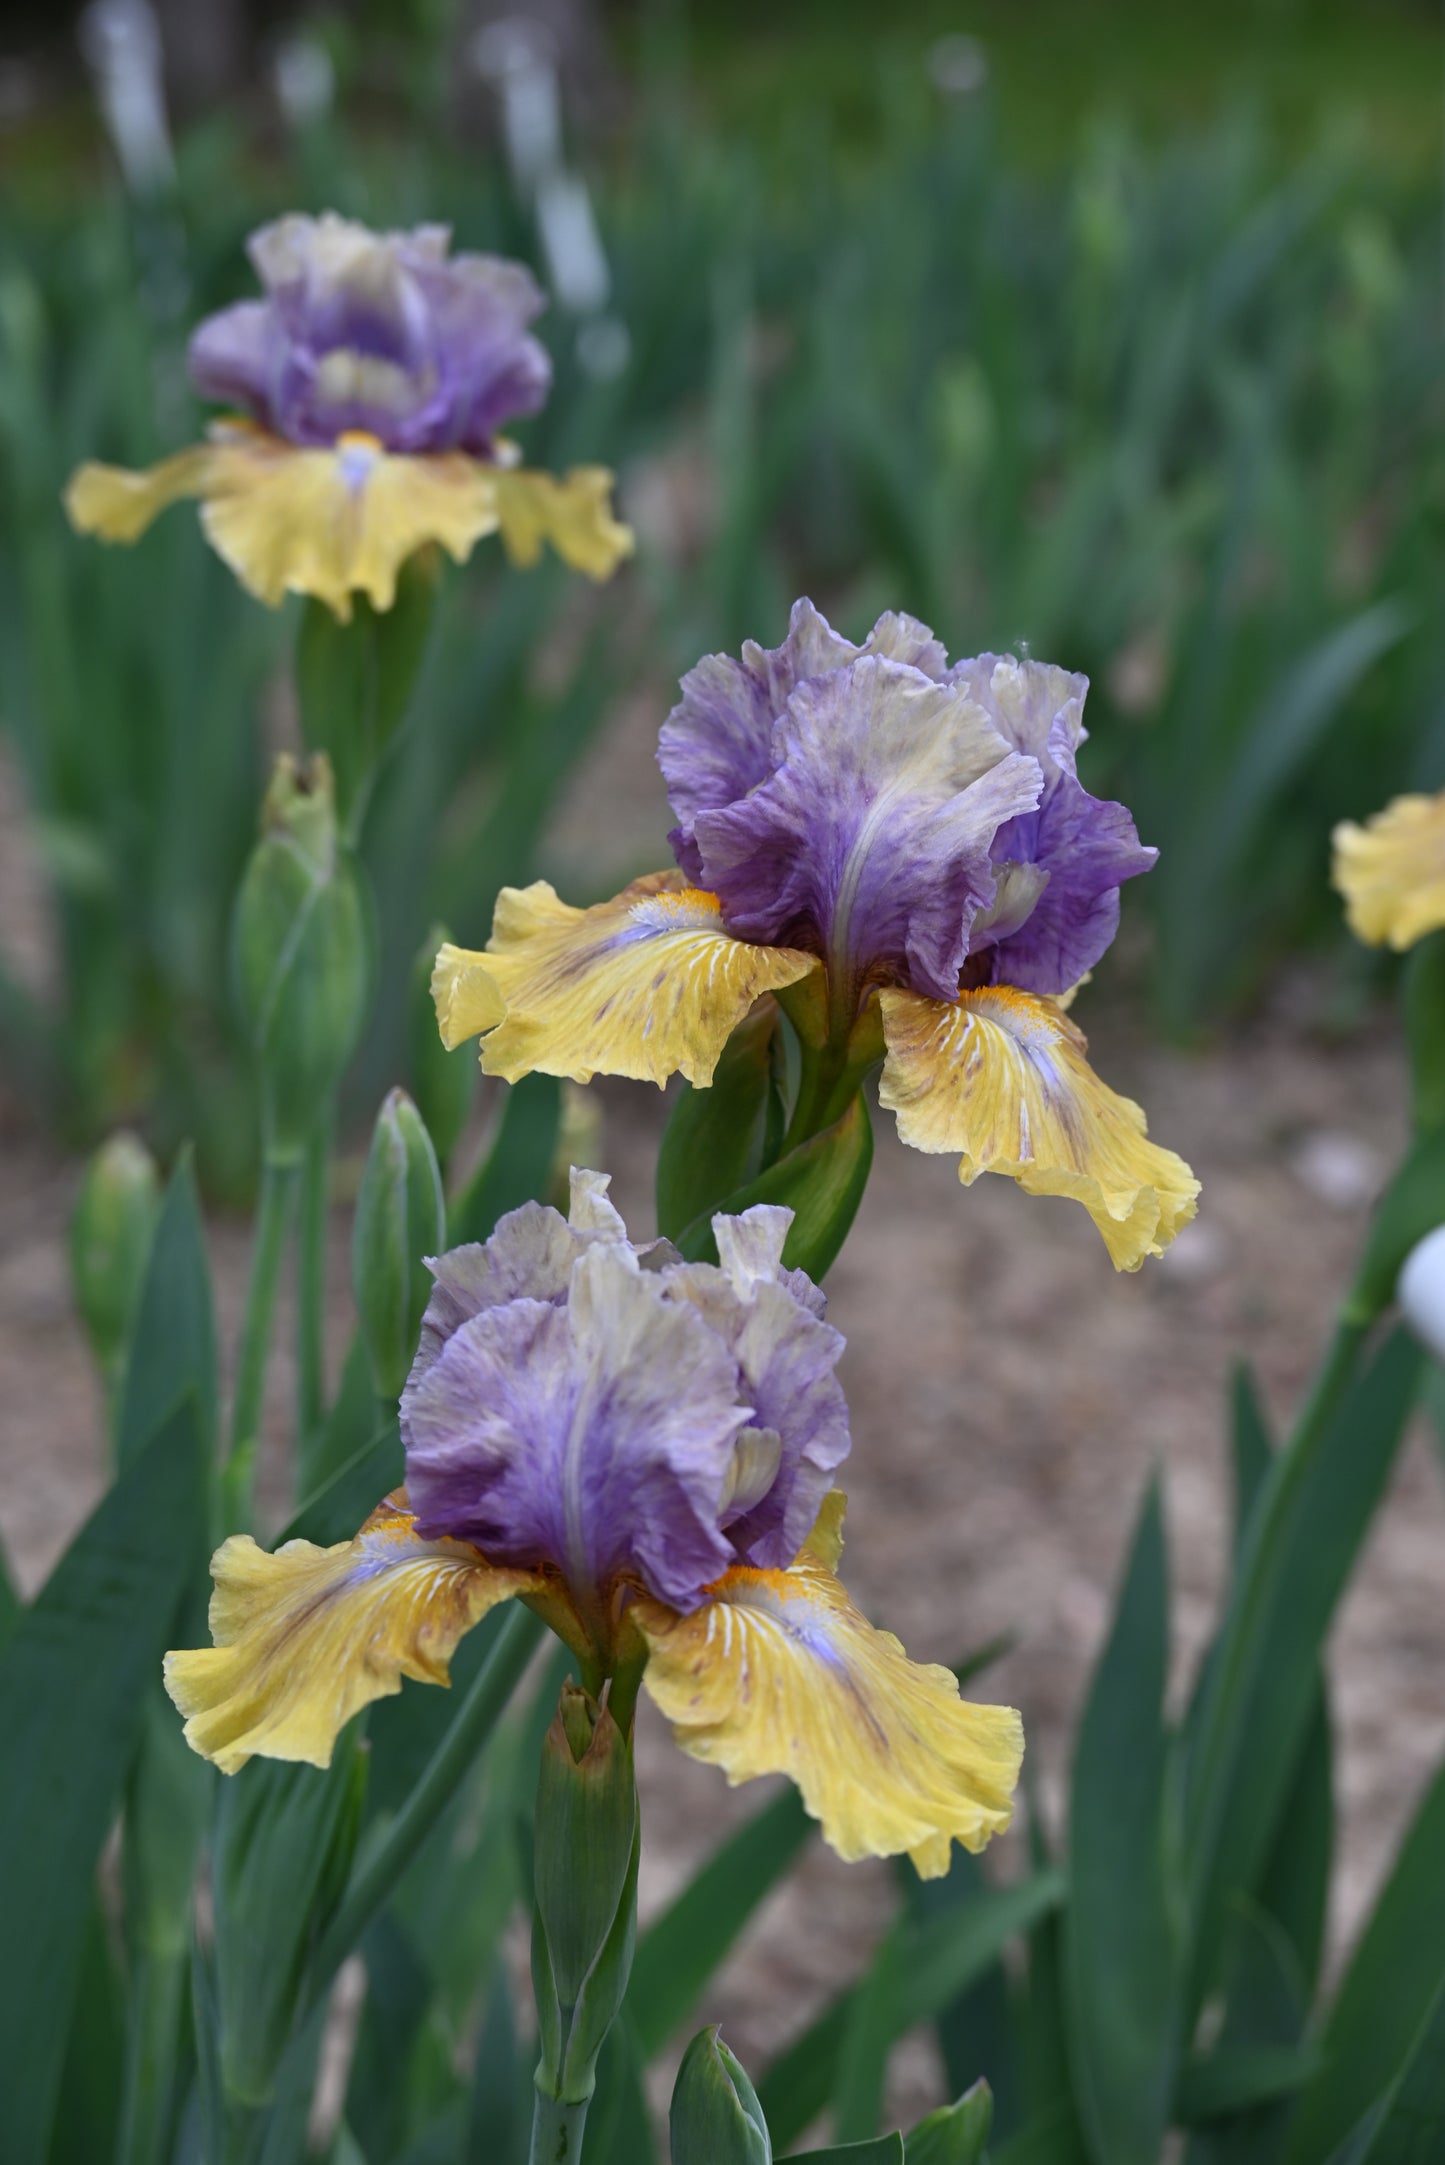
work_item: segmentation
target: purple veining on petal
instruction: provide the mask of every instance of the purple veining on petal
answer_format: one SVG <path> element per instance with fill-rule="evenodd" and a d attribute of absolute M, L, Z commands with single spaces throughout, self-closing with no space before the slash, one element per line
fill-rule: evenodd
<path fill-rule="evenodd" d="M 939 999 L 955 998 L 972 920 L 995 896 L 991 846 L 1002 823 L 1034 808 L 1042 782 L 1037 761 L 1008 748 L 976 701 L 906 663 L 866 656 L 796 687 L 776 725 L 773 774 L 742 800 L 697 815 L 694 828 L 703 884 L 719 897 L 728 928 L 741 938 L 823 953 L 836 989 L 897 983 Z"/>
<path fill-rule="evenodd" d="M 759 1205 L 738 1218 L 713 1220 L 722 1266 L 683 1265 L 667 1275 L 666 1292 L 694 1304 L 731 1347 L 741 1374 L 741 1387 L 753 1409 L 752 1428 L 777 1438 L 776 1470 L 764 1493 L 727 1521 L 727 1534 L 741 1560 L 762 1568 L 786 1568 L 794 1560 L 850 1447 L 847 1405 L 834 1372 L 845 1341 L 822 1317 L 822 1295 L 809 1279 L 782 1266 L 781 1255 L 791 1213 Z"/>
<path fill-rule="evenodd" d="M 677 824 L 669 839 L 678 863 L 694 882 L 702 878 L 701 857 L 693 836 L 697 813 L 723 808 L 765 781 L 775 766 L 774 733 L 779 716 L 799 683 L 834 672 L 870 653 L 910 664 L 935 679 L 945 674 L 946 654 L 927 627 L 905 614 L 891 612 L 880 618 L 863 646 L 857 647 L 837 633 L 806 597 L 793 603 L 786 639 L 771 651 L 750 640 L 744 643 L 740 661 L 721 654 L 706 656 L 681 681 L 682 696 L 660 731 L 658 757 Z"/>
<path fill-rule="evenodd" d="M 296 215 L 279 220 L 253 235 L 250 252 L 267 297 L 222 311 L 199 326 L 191 345 L 191 375 L 200 394 L 239 405 L 264 425 L 297 445 L 329 445 L 345 431 L 370 432 L 392 451 L 420 452 L 456 448 L 486 457 L 500 428 L 544 404 L 550 382 L 550 361 L 527 327 L 545 303 L 532 275 L 521 265 L 477 254 L 450 256 L 447 229 L 432 226 L 383 236 L 329 213 L 317 219 Z"/>
<path fill-rule="evenodd" d="M 407 1412 L 407 1483 L 421 1533 L 468 1538 L 494 1562 L 553 1564 L 585 1605 L 622 1575 L 636 1573 L 662 1600 L 690 1607 L 732 1559 L 718 1520 L 733 1442 L 750 1413 L 736 1398 L 737 1367 L 720 1338 L 697 1315 L 661 1298 L 657 1277 L 642 1273 L 624 1248 L 601 1245 L 577 1260 L 565 1306 L 522 1300 L 485 1311 L 459 1327 L 411 1397 Z"/>
<path fill-rule="evenodd" d="M 1043 876 L 1041 890 L 1020 922 L 1004 920 L 980 929 L 973 944 L 979 981 L 1008 983 L 1030 991 L 1057 995 L 1077 983 L 1100 959 L 1118 931 L 1120 883 L 1151 868 L 1158 852 L 1140 844 L 1131 814 L 1122 804 L 1093 798 L 1078 781 L 1075 758 L 1085 735 L 1082 717 L 1088 679 L 1047 665 L 987 654 L 957 665 L 948 678 L 979 702 L 1006 741 L 1040 761 L 1045 783 L 1038 808 L 1003 825 L 994 839 L 992 854 L 997 865 L 1033 867 Z"/>
<path fill-rule="evenodd" d="M 597 1175 L 574 1175 L 571 1221 L 537 1204 L 510 1214 L 487 1243 L 455 1251 L 433 1265 L 437 1282 L 401 1407 L 409 1495 L 422 1533 L 470 1539 L 494 1562 L 553 1565 L 585 1605 L 619 1578 L 638 1579 L 662 1599 L 687 1610 L 731 1563 L 789 1564 L 807 1533 L 848 1445 L 847 1410 L 834 1371 L 843 1340 L 821 1318 L 822 1296 L 807 1278 L 780 1263 L 790 1213 L 762 1208 L 716 1223 L 722 1267 L 682 1264 L 665 1244 L 634 1248 Z"/>

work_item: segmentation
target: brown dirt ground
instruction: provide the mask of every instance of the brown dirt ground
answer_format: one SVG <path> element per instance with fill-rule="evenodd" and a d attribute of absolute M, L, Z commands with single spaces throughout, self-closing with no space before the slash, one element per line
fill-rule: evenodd
<path fill-rule="evenodd" d="M 1150 1048 L 1101 993 L 1080 1004 L 1100 1072 L 1146 1105 L 1154 1133 L 1189 1158 L 1205 1185 L 1200 1219 L 1163 1262 L 1117 1278 L 1083 1212 L 988 1179 L 962 1192 L 948 1163 L 905 1151 L 879 1119 L 876 1169 L 853 1236 L 830 1281 L 831 1315 L 849 1339 L 843 1372 L 854 1416 L 846 1577 L 857 1600 L 920 1657 L 947 1660 L 1003 1631 L 1017 1639 L 985 1687 L 1021 1706 L 1044 1805 L 1057 1826 L 1079 1700 L 1105 1627 L 1124 1545 L 1149 1471 L 1163 1467 L 1181 1675 L 1205 1638 L 1216 1599 L 1228 1507 L 1222 1407 L 1232 1362 L 1249 1358 L 1280 1421 L 1300 1395 L 1351 1267 L 1366 1213 L 1404 1134 L 1401 1060 L 1391 1021 L 1342 1044 L 1310 1028 L 1308 984 L 1219 1048 L 1191 1058 Z M 1331 1922 L 1336 1950 L 1348 1942 L 1445 1741 L 1445 1499 L 1441 1466 L 1422 1430 L 1406 1454 L 1334 1633 L 1329 1666 L 1338 1737 L 1339 1867 Z M 26 1592 L 38 1585 L 102 1486 L 99 1394 L 69 1302 L 63 1237 L 79 1169 L 13 1126 L 0 1130 L 0 1539 Z M 817 1847 L 749 1929 L 705 2009 L 756 2069 L 862 1961 L 893 1903 L 884 1867 L 845 1867 Z M 575 893 L 659 861 L 660 803 L 648 758 L 657 708 L 630 708 L 573 789 L 554 830 L 551 854 Z M 726 1827 L 761 1801 L 684 1760 L 645 1713 L 639 1755 L 647 1840 L 642 1910 L 654 1914 Z M 604 1158 L 635 1235 L 651 1230 L 650 1169 L 664 1105 L 643 1087 L 600 1085 Z M 247 1252 L 243 1227 L 214 1227 L 214 1262 L 224 1330 L 233 1344 Z M 900 2113 L 937 2100 L 942 2079 L 926 2039 L 899 2053 L 892 2086 Z M 344 1214 L 337 1213 L 335 1342 L 346 1332 Z M 273 1378 L 272 1422 L 280 1442 L 288 1396 L 285 1358 Z M 994 1850 L 999 1874 L 1023 1869 L 1022 1841 L 1013 1833 Z M 598 792 L 618 814 L 598 826 Z"/>

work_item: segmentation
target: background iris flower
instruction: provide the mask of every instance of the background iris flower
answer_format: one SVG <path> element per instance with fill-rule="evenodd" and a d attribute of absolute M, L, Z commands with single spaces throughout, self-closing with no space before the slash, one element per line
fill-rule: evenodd
<path fill-rule="evenodd" d="M 325 1549 L 297 1540 L 268 1555 L 248 1536 L 232 1536 L 213 1558 L 212 1648 L 168 1655 L 165 1676 L 193 1747 L 231 1773 L 254 1754 L 328 1765 L 338 1731 L 366 1702 L 398 1690 L 403 1676 L 445 1683 L 456 1641 L 502 1599 L 521 1597 L 572 1647 L 589 1691 L 613 1680 L 610 1702 L 625 1725 L 641 1679 L 690 1755 L 721 1766 L 732 1782 L 784 1772 L 843 1857 L 909 1853 L 924 1877 L 945 1872 L 953 1839 L 977 1850 L 1008 1823 L 1023 1744 L 1016 1712 L 962 1702 L 951 1671 L 911 1663 L 895 1638 L 868 1625 L 836 1578 L 844 1503 L 831 1478 L 849 1449 L 847 1409 L 833 1370 L 843 1345 L 811 1280 L 780 1263 L 790 1213 L 770 1207 L 715 1221 L 720 1266 L 681 1263 L 667 1242 L 634 1248 L 598 1174 L 574 1174 L 570 1218 L 533 1203 L 504 1218 L 490 1241 L 442 1256 L 402 1408 L 408 1488 L 379 1507 L 352 1541 Z"/>
<path fill-rule="evenodd" d="M 568 908 L 545 882 L 501 893 L 486 953 L 442 947 L 432 985 L 446 1044 L 481 1032 L 483 1069 L 513 1081 L 533 1069 L 586 1081 L 596 1072 L 707 1085 L 727 1038 L 762 992 L 777 994 L 814 1060 L 807 1111 L 815 1129 L 838 1114 L 881 1059 L 880 1097 L 914 1147 L 957 1154 L 964 1183 L 989 1170 L 1013 1176 L 1029 1193 L 1072 1195 L 1091 1212 L 1119 1269 L 1160 1252 L 1194 1213 L 1198 1185 L 1182 1159 L 1148 1141 L 1142 1111 L 1098 1080 L 1065 1006 L 1117 931 L 1120 883 L 1152 865 L 1125 807 L 1090 797 L 1076 776 L 1086 679 L 1037 662 L 987 655 L 952 665 L 926 627 L 906 615 L 884 615 L 861 648 L 839 637 L 808 600 L 797 602 L 783 646 L 703 659 L 661 731 L 659 757 L 677 824 L 670 837 L 680 870 L 651 876 L 589 911 Z"/>
<path fill-rule="evenodd" d="M 1367 943 L 1406 950 L 1430 932 L 1445 927 L 1445 794 L 1431 796 L 1416 794 L 1400 796 L 1362 825 L 1352 821 L 1341 822 L 1334 830 L 1333 882 L 1345 900 L 1348 923 L 1358 938 Z"/>
<path fill-rule="evenodd" d="M 140 473 L 92 463 L 78 469 L 66 494 L 67 511 L 79 530 L 133 542 L 167 504 L 199 496 L 206 537 L 249 590 L 273 606 L 289 591 L 313 595 L 346 620 L 358 590 L 380 611 L 391 607 L 399 568 L 420 547 L 437 542 L 462 562 L 478 539 L 498 530 L 513 560 L 531 565 L 547 540 L 572 567 L 604 579 L 631 550 L 632 536 L 610 512 L 611 473 L 600 467 L 576 467 L 562 479 L 521 468 L 501 428 L 543 405 L 551 381 L 549 356 L 526 328 L 546 303 L 522 265 L 479 253 L 449 256 L 449 232 L 434 225 L 381 236 L 331 213 L 287 216 L 258 230 L 248 247 L 266 298 L 234 305 L 201 323 L 190 344 L 190 373 L 200 395 L 239 409 L 213 424 L 207 439 Z"/>

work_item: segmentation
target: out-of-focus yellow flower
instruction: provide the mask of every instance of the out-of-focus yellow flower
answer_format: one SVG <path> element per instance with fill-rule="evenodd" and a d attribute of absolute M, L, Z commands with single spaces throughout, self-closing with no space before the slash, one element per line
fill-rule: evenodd
<path fill-rule="evenodd" d="M 1366 943 L 1405 951 L 1428 933 L 1445 926 L 1445 795 L 1402 795 L 1364 824 L 1341 822 L 1334 831 L 1333 884 L 1345 899 L 1347 920 L 1356 936 Z"/>
<path fill-rule="evenodd" d="M 315 596 L 346 621 L 358 592 L 380 611 L 392 606 L 399 568 L 416 551 L 434 542 L 462 562 L 480 538 L 498 532 L 513 562 L 531 566 L 547 542 L 574 568 L 603 580 L 632 549 L 632 535 L 610 510 L 611 473 L 583 466 L 560 478 L 523 468 L 500 426 L 542 404 L 551 375 L 546 353 L 524 328 L 543 300 L 523 267 L 482 256 L 449 257 L 444 229 L 380 236 L 331 215 L 285 218 L 254 235 L 250 251 L 268 297 L 233 307 L 201 324 L 191 344 L 191 374 L 201 394 L 241 409 L 213 423 L 207 439 L 140 473 L 90 462 L 78 469 L 65 494 L 67 512 L 78 530 L 122 543 L 136 540 L 162 509 L 182 498 L 199 498 L 206 537 L 250 591 L 273 606 L 289 591 Z"/>

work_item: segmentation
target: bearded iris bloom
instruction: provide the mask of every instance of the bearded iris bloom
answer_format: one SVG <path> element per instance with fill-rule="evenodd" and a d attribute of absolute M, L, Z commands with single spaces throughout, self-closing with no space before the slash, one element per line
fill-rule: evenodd
<path fill-rule="evenodd" d="M 1445 926 L 1445 793 L 1436 796 L 1402 795 L 1363 825 L 1343 821 L 1334 830 L 1333 884 L 1345 899 L 1347 919 L 1354 934 L 1365 943 L 1407 950 L 1427 934 Z"/>
<path fill-rule="evenodd" d="M 861 648 L 839 637 L 807 600 L 797 603 L 782 647 L 706 658 L 687 676 L 661 735 L 659 757 L 676 823 L 670 838 L 678 869 L 650 876 L 591 910 L 567 907 L 546 882 L 500 894 L 488 950 L 441 949 L 432 985 L 446 1044 L 481 1033 L 483 1070 L 514 1081 L 533 1069 L 586 1082 L 596 1072 L 707 1085 L 729 1035 L 764 993 L 776 996 L 803 1041 L 805 1076 L 794 1135 L 836 1116 L 881 1060 L 880 1099 L 913 1147 L 956 1155 L 965 1185 L 988 1170 L 1013 1177 L 1028 1193 L 1073 1196 L 1089 1211 L 1119 1269 L 1160 1253 L 1195 1212 L 1198 1184 L 1181 1158 L 1149 1141 L 1142 1111 L 1095 1076 L 1067 1003 L 1115 937 L 1121 884 L 1153 864 L 1124 807 L 1089 796 L 1076 775 L 1086 679 L 1034 661 L 987 655 L 952 665 L 926 627 L 904 615 L 884 615 Z"/>
<path fill-rule="evenodd" d="M 868 1625 L 837 1580 L 844 1501 L 831 1482 L 849 1447 L 847 1410 L 834 1370 L 842 1345 L 813 1283 L 780 1263 L 790 1213 L 767 1206 L 715 1222 L 720 1266 L 683 1264 L 666 1242 L 635 1248 L 598 1175 L 574 1173 L 570 1217 L 533 1203 L 503 1219 L 489 1242 L 442 1256 L 402 1408 L 407 1490 L 385 1500 L 352 1541 L 324 1549 L 296 1540 L 267 1555 L 247 1536 L 232 1536 L 213 1559 L 212 1648 L 168 1655 L 165 1678 L 193 1746 L 229 1774 L 255 1754 L 327 1765 L 340 1727 L 367 1702 L 398 1690 L 402 1676 L 444 1683 L 458 1638 L 503 1599 L 522 1598 L 574 1649 L 587 1688 L 638 1673 L 685 1750 L 738 1782 L 770 1772 L 791 1776 L 828 1841 L 846 1858 L 907 1852 L 925 1877 L 945 1872 L 953 1839 L 976 1851 L 1009 1822 L 1023 1744 L 1016 1712 L 962 1702 L 951 1671 L 910 1662 L 895 1638 Z"/>
<path fill-rule="evenodd" d="M 379 235 L 333 214 L 287 216 L 257 231 L 248 248 L 266 298 L 235 305 L 201 323 L 190 344 L 190 374 L 199 394 L 233 409 L 211 426 L 208 439 L 140 473 L 97 464 L 82 465 L 67 488 L 66 509 L 78 530 L 129 543 L 172 501 L 198 497 L 207 539 L 251 592 L 273 606 L 289 591 L 314 596 L 347 621 L 357 591 L 383 612 L 392 605 L 399 568 L 415 551 L 436 542 L 461 563 L 479 538 L 498 531 L 512 560 L 530 566 L 547 540 L 572 567 L 605 579 L 632 547 L 632 536 L 610 510 L 611 474 L 599 467 L 578 467 L 562 478 L 523 469 L 502 428 L 543 406 L 550 383 L 550 359 L 527 327 L 545 302 L 524 266 L 478 253 L 452 256 L 445 227 Z"/>

